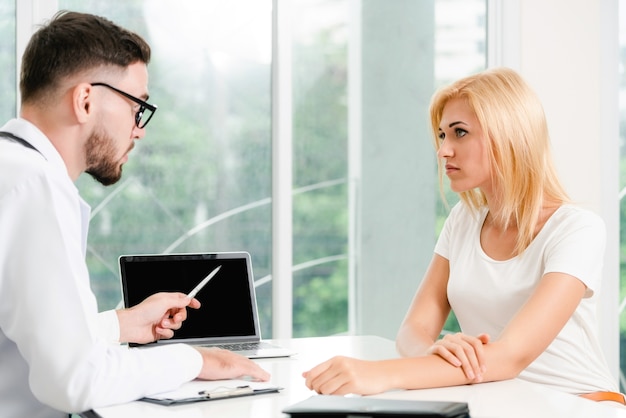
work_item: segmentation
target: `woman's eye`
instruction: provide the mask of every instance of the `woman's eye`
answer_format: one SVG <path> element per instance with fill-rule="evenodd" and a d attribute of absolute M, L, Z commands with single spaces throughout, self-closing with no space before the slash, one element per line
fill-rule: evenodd
<path fill-rule="evenodd" d="M 458 137 L 462 137 L 466 135 L 467 133 L 468 132 L 463 129 L 459 128 L 456 128 L 455 131 L 456 136 Z"/>
<path fill-rule="evenodd" d="M 445 138 L 445 134 L 444 132 L 440 132 L 438 136 L 438 137 L 442 142 Z"/>

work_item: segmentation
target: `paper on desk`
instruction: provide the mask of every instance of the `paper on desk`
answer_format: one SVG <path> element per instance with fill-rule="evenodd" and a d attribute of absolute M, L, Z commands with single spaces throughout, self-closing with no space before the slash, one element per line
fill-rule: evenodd
<path fill-rule="evenodd" d="M 249 386 L 252 390 L 275 389 L 280 389 L 268 382 L 259 382 L 240 379 L 229 379 L 227 380 L 217 380 L 213 381 L 195 380 L 184 384 L 176 390 L 151 395 L 147 398 L 154 399 L 167 399 L 178 400 L 198 397 L 201 391 L 212 392 L 225 390 L 226 391 L 235 389 L 244 386 Z"/>

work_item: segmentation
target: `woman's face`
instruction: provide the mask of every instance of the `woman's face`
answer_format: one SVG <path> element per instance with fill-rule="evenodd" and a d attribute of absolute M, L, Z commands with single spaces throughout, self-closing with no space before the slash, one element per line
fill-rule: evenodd
<path fill-rule="evenodd" d="M 464 99 L 451 99 L 444 107 L 439 129 L 440 148 L 437 152 L 437 156 L 442 159 L 445 166 L 445 172 L 450 181 L 451 189 L 457 193 L 479 188 L 486 194 L 491 194 L 491 165 L 487 153 L 486 138 L 475 114 Z"/>

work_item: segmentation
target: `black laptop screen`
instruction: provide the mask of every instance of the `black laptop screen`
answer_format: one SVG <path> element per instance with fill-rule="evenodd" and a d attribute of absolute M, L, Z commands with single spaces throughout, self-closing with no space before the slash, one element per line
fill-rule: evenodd
<path fill-rule="evenodd" d="M 196 296 L 202 305 L 198 310 L 188 308 L 188 316 L 182 327 L 176 331 L 173 340 L 201 339 L 209 337 L 222 337 L 255 336 L 259 330 L 255 328 L 256 305 L 254 294 L 253 281 L 246 256 L 227 253 L 220 255 L 212 254 L 196 255 L 190 254 L 168 255 L 120 256 L 120 265 L 125 307 L 135 306 L 153 293 L 177 291 L 187 294 L 215 268 L 221 266 L 220 270 Z"/>

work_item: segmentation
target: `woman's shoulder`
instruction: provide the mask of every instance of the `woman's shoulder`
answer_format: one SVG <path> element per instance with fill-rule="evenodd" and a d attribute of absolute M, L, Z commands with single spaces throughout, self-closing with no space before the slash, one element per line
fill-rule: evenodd
<path fill-rule="evenodd" d="M 544 227 L 551 236 L 555 237 L 572 236 L 571 234 L 583 234 L 590 240 L 604 240 L 606 233 L 606 229 L 604 221 L 597 213 L 591 210 L 575 204 L 562 204 L 554 213 L 550 218 Z"/>
<path fill-rule="evenodd" d="M 456 240 L 461 237 L 471 236 L 480 230 L 481 225 L 484 221 L 487 212 L 486 208 L 475 209 L 461 201 L 454 205 L 450 211 L 445 221 L 442 233 L 454 236 Z"/>
<path fill-rule="evenodd" d="M 473 208 L 467 204 L 462 201 L 460 201 L 454 205 L 450 211 L 448 218 L 456 220 L 457 219 L 464 222 L 468 221 L 481 222 L 483 221 L 489 208 L 485 207 Z"/>
<path fill-rule="evenodd" d="M 591 210 L 575 204 L 567 203 L 560 206 L 551 217 L 557 223 L 561 224 L 565 223 L 570 225 L 575 224 L 582 226 L 587 225 L 600 226 L 604 227 L 604 221 L 597 213 Z"/>

